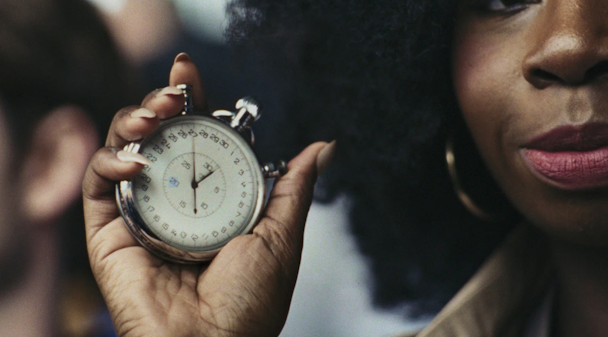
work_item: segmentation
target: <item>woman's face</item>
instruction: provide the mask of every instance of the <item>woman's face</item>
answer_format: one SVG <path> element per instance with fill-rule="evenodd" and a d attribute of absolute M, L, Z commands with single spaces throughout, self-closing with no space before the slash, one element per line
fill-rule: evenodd
<path fill-rule="evenodd" d="M 608 0 L 460 0 L 453 50 L 453 79 L 458 100 L 466 121 L 482 155 L 492 173 L 515 206 L 531 222 L 550 234 L 578 242 L 599 245 L 608 245 Z"/>

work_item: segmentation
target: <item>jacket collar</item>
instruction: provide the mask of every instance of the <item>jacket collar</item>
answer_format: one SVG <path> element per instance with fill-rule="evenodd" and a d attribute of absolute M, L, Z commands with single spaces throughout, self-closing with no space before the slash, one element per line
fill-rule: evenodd
<path fill-rule="evenodd" d="M 509 235 L 506 241 L 489 258 L 480 269 L 424 330 L 416 336 L 421 337 L 455 337 L 459 336 L 478 337 L 511 337 L 520 336 L 533 311 L 541 300 L 551 279 L 551 271 L 548 260 L 547 247 L 541 235 L 531 228 L 522 225 Z"/>

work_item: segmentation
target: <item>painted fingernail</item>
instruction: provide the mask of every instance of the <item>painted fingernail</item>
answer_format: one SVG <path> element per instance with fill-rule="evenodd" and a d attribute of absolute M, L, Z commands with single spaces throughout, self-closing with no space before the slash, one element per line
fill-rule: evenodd
<path fill-rule="evenodd" d="M 157 97 L 164 95 L 176 96 L 177 95 L 183 95 L 183 90 L 176 87 L 171 86 L 167 86 L 159 91 L 156 96 Z"/>
<path fill-rule="evenodd" d="M 142 155 L 138 153 L 129 152 L 122 150 L 118 152 L 117 151 L 116 155 L 119 160 L 123 162 L 132 163 L 138 163 L 144 165 L 150 165 L 151 163 Z"/>
<path fill-rule="evenodd" d="M 191 60 L 189 56 L 189 55 L 184 52 L 182 52 L 178 54 L 174 60 L 174 64 L 178 62 L 185 61 L 189 61 Z"/>
<path fill-rule="evenodd" d="M 336 142 L 335 140 L 325 146 L 319 153 L 316 160 L 317 170 L 317 176 L 320 176 L 327 168 L 331 162 L 335 154 L 336 146 Z"/>
<path fill-rule="evenodd" d="M 149 118 L 149 119 L 157 117 L 156 116 L 156 114 L 152 111 L 148 109 L 144 108 L 138 108 L 140 109 L 135 110 L 131 113 L 131 117 L 136 118 Z"/>

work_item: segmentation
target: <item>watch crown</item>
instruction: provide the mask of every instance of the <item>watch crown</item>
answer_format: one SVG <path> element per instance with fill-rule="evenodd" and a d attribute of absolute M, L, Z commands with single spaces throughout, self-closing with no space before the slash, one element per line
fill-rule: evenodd
<path fill-rule="evenodd" d="M 276 178 L 280 177 L 285 174 L 286 174 L 287 170 L 287 165 L 285 161 L 281 160 L 279 160 L 276 164 L 271 162 L 272 163 L 267 163 L 263 165 L 262 170 L 263 175 L 266 179 L 271 178 Z"/>
<path fill-rule="evenodd" d="M 252 123 L 258 120 L 261 116 L 262 109 L 259 103 L 252 97 L 245 97 L 237 101 L 236 106 L 238 110 L 236 114 L 233 118 L 231 122 L 231 126 L 239 131 L 239 132 L 250 127 Z"/>
<path fill-rule="evenodd" d="M 256 121 L 261 117 L 261 113 L 262 111 L 260 103 L 254 98 L 249 96 L 247 96 L 237 101 L 236 105 L 236 109 L 244 109 L 251 114 L 254 119 L 254 121 Z"/>
<path fill-rule="evenodd" d="M 192 95 L 192 86 L 190 85 L 184 84 L 180 84 L 176 86 L 176 87 L 181 90 L 183 95 L 185 99 L 184 108 L 182 112 L 182 115 L 191 114 L 193 113 L 194 107 Z"/>

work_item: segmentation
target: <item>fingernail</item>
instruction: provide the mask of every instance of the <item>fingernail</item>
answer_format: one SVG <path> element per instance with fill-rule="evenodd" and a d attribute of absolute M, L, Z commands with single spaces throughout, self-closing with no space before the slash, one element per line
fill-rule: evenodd
<path fill-rule="evenodd" d="M 136 118 L 149 118 L 149 119 L 157 117 L 156 116 L 156 114 L 152 111 L 148 109 L 144 108 L 138 108 L 140 109 L 135 110 L 131 113 L 131 117 Z"/>
<path fill-rule="evenodd" d="M 119 160 L 123 162 L 132 163 L 138 163 L 144 165 L 149 165 L 151 164 L 142 154 L 130 152 L 122 150 L 118 152 L 117 151 L 116 155 Z"/>
<path fill-rule="evenodd" d="M 184 52 L 182 52 L 178 54 L 174 60 L 174 64 L 178 62 L 185 61 L 189 61 L 191 60 L 189 56 L 189 55 Z"/>
<path fill-rule="evenodd" d="M 183 95 L 183 90 L 176 87 L 171 86 L 167 86 L 159 91 L 156 95 L 156 97 L 158 97 L 164 95 L 169 95 L 173 96 L 178 95 Z"/>
<path fill-rule="evenodd" d="M 335 140 L 325 146 L 319 153 L 316 160 L 317 170 L 317 176 L 320 176 L 327 168 L 331 162 L 335 154 L 336 146 L 336 142 Z"/>

